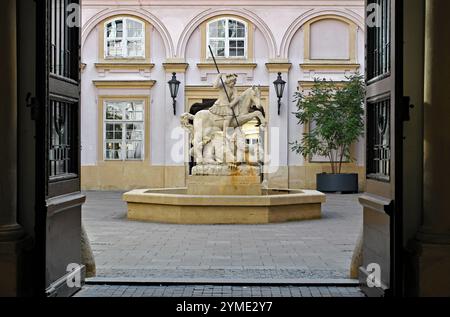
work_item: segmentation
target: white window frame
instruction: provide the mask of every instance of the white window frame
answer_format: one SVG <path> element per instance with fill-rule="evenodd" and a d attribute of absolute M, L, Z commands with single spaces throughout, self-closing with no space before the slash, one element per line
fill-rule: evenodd
<path fill-rule="evenodd" d="M 116 18 L 109 20 L 104 23 L 104 58 L 107 59 L 144 59 L 146 55 L 145 49 L 146 47 L 146 31 L 145 27 L 146 27 L 144 22 L 134 18 L 128 17 L 116 17 Z M 108 40 L 115 40 L 115 38 L 107 38 L 107 26 L 110 22 L 122 21 L 123 25 L 123 35 L 121 39 L 122 52 L 123 54 L 119 56 L 112 56 L 108 55 Z M 136 56 L 131 56 L 133 57 L 128 56 L 128 48 L 127 44 L 128 40 L 142 40 L 142 55 Z M 142 37 L 128 37 L 128 33 L 127 22 L 129 20 L 139 23 L 142 27 Z"/>
<path fill-rule="evenodd" d="M 141 99 L 137 99 L 129 100 L 123 99 L 125 100 L 105 100 L 103 106 L 103 141 L 102 145 L 103 149 L 103 159 L 106 161 L 145 161 L 145 144 L 146 128 L 145 124 L 146 108 L 146 104 L 145 100 Z M 143 110 L 142 119 L 141 121 L 135 120 L 124 120 L 125 110 L 126 109 L 122 109 L 122 120 L 116 120 L 106 119 L 107 107 L 108 103 L 125 103 L 130 102 L 142 103 Z M 126 147 L 126 124 L 133 124 L 138 123 L 142 124 L 142 137 L 141 158 L 127 158 L 126 156 L 127 152 Z M 106 137 L 107 130 L 106 127 L 107 124 L 122 124 L 122 138 L 121 142 L 122 146 L 121 153 L 122 159 L 107 158 L 106 152 L 107 154 L 106 144 L 108 139 Z"/>
<path fill-rule="evenodd" d="M 216 19 L 209 21 L 206 26 L 206 54 L 207 58 L 212 58 L 208 46 L 211 40 L 225 40 L 225 56 L 214 56 L 218 59 L 223 58 L 230 59 L 247 59 L 248 37 L 248 22 L 238 19 L 234 17 L 221 17 Z M 243 24 L 245 28 L 245 34 L 244 38 L 229 38 L 229 20 L 233 20 Z M 217 22 L 225 19 L 225 38 L 210 37 L 209 31 L 211 23 Z M 244 56 L 229 56 L 229 44 L 230 40 L 244 40 Z"/>

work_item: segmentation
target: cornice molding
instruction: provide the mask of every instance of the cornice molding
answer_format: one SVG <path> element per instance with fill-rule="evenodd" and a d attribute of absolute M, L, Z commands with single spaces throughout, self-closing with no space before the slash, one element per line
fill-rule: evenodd
<path fill-rule="evenodd" d="M 147 63 L 125 62 L 107 62 L 103 63 L 96 63 L 94 64 L 96 69 L 102 71 L 114 69 L 123 69 L 140 70 L 149 71 L 154 68 L 155 64 L 153 63 Z"/>
<path fill-rule="evenodd" d="M 176 62 L 174 63 L 166 62 L 168 63 L 163 63 L 163 66 L 166 71 L 166 72 L 170 72 L 183 73 L 186 71 L 189 66 L 189 64 L 180 62 L 181 63 Z"/>
<path fill-rule="evenodd" d="M 93 80 L 93 84 L 98 88 L 147 88 L 149 89 L 153 87 L 156 82 L 155 80 Z"/>

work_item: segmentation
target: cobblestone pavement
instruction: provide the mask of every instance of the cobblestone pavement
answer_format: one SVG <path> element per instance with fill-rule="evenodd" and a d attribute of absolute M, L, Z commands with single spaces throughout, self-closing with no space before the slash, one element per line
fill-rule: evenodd
<path fill-rule="evenodd" d="M 155 286 L 106 285 L 85 285 L 82 290 L 75 295 L 75 297 L 364 297 L 363 293 L 356 287 L 317 286 L 302 287 L 296 286 L 252 286 L 248 287 L 242 286 L 185 285 Z"/>
<path fill-rule="evenodd" d="M 150 278 L 164 280 L 188 278 L 200 278 L 208 280 L 227 279 L 243 280 L 248 279 L 282 280 L 303 279 L 332 279 L 347 278 L 353 251 L 362 223 L 362 209 L 358 203 L 356 195 L 327 195 L 327 202 L 323 207 L 323 218 L 319 220 L 261 225 L 182 225 L 139 222 L 126 220 L 126 205 L 121 199 L 122 192 L 98 192 L 92 191 L 86 193 L 87 201 L 83 208 L 83 219 L 95 256 L 98 277 L 138 278 Z"/>

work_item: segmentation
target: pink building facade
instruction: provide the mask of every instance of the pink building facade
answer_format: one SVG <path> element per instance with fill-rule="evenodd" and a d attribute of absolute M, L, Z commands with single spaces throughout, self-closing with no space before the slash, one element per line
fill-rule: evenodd
<path fill-rule="evenodd" d="M 329 165 L 320 157 L 304 158 L 291 151 L 289 143 L 299 140 L 309 127 L 298 125 L 293 112 L 296 108 L 293 96 L 297 90 L 309 90 L 315 77 L 344 82 L 346 76 L 355 72 L 364 73 L 364 1 L 263 0 L 225 1 L 179 0 L 157 1 L 144 0 L 138 1 L 127 0 L 117 1 L 84 0 L 82 4 L 82 148 L 82 185 L 84 189 L 119 190 L 148 187 L 183 187 L 189 171 L 188 134 L 180 127 L 180 115 L 194 103 L 214 98 L 215 92 L 211 85 L 217 73 L 207 50 L 208 44 L 214 48 L 221 72 L 232 72 L 238 74 L 238 85 L 241 90 L 252 85 L 260 85 L 269 126 L 264 134 L 258 134 L 256 130 L 248 127 L 248 138 L 263 144 L 269 186 L 281 188 L 315 188 L 316 174 L 329 170 Z M 359 173 L 360 189 L 364 188 L 365 147 L 362 140 L 351 149 L 356 161 L 345 164 L 344 171 Z M 278 115 L 278 101 L 273 83 L 279 72 L 287 83 L 281 103 L 281 111 Z M 172 78 L 172 72 L 181 83 L 176 100 L 176 115 L 167 82 Z"/>

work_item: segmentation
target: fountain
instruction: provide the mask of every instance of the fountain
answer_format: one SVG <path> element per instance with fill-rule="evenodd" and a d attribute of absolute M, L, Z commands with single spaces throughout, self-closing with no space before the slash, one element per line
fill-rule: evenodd
<path fill-rule="evenodd" d="M 262 168 L 262 152 L 249 148 L 242 126 L 246 123 L 258 120 L 260 129 L 265 129 L 266 122 L 260 100 L 260 89 L 254 86 L 246 90 L 241 96 L 237 95 L 235 74 L 218 75 L 215 86 L 221 88 L 218 100 L 210 109 L 201 110 L 194 114 L 186 113 L 181 116 L 181 124 L 189 133 L 192 145 L 191 154 L 194 158 L 196 164 L 192 169 L 192 175 L 187 177 L 187 188 L 138 189 L 125 193 L 122 198 L 127 202 L 129 219 L 144 221 L 184 224 L 258 224 L 317 219 L 321 217 L 321 204 L 325 202 L 326 196 L 319 192 L 311 190 L 272 189 L 267 187 L 267 181 L 261 182 Z"/>

